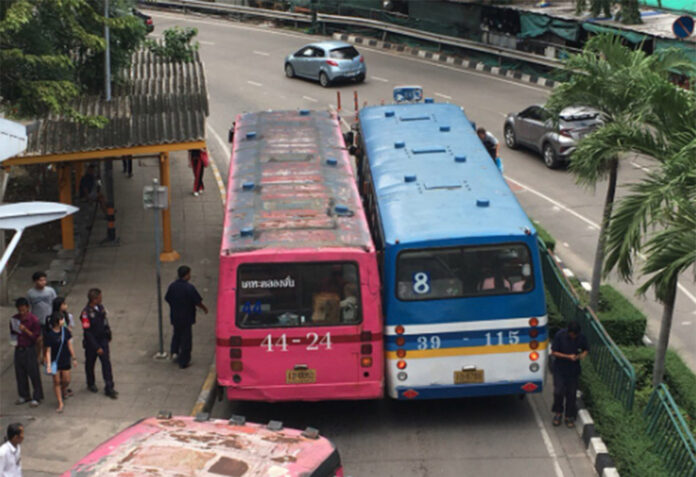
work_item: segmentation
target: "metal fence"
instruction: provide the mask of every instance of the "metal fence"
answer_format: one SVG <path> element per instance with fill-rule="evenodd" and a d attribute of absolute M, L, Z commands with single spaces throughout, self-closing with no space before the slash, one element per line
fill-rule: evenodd
<path fill-rule="evenodd" d="M 584 334 L 588 339 L 590 350 L 589 356 L 595 370 L 614 397 L 630 410 L 633 405 L 636 383 L 635 371 L 633 367 L 605 330 L 595 315 L 588 309 L 581 304 L 577 296 L 567 283 L 565 278 L 553 257 L 544 247 L 540 246 L 544 279 L 545 286 L 563 317 L 569 321 L 573 320 L 579 323 Z"/>
<path fill-rule="evenodd" d="M 655 452 L 663 459 L 666 469 L 670 475 L 677 477 L 696 477 L 696 442 L 690 432 L 677 406 L 665 385 L 661 384 L 653 391 L 643 414 L 647 424 L 647 433 L 653 442 Z"/>

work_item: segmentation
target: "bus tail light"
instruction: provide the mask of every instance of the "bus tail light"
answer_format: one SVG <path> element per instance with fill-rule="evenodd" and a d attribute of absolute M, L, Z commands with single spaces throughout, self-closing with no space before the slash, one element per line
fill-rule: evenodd
<path fill-rule="evenodd" d="M 538 326 L 539 322 L 538 318 L 534 317 L 533 317 L 529 320 L 529 324 L 531 327 L 535 327 Z"/>
<path fill-rule="evenodd" d="M 365 356 L 361 358 L 361 366 L 364 367 L 371 367 L 372 365 L 372 357 L 368 356 Z"/>
<path fill-rule="evenodd" d="M 229 344 L 231 347 L 235 347 L 242 346 L 242 337 L 240 336 L 230 336 L 229 340 Z"/>
<path fill-rule="evenodd" d="M 400 335 L 404 334 L 405 330 L 403 326 L 401 325 L 397 325 L 395 328 L 395 332 Z"/>
<path fill-rule="evenodd" d="M 400 358 L 404 358 L 406 355 L 406 350 L 404 349 L 398 349 L 396 352 L 397 357 Z"/>
<path fill-rule="evenodd" d="M 230 350 L 230 358 L 233 359 L 240 359 L 242 350 L 239 348 L 233 348 L 231 349 Z"/>
<path fill-rule="evenodd" d="M 539 353 L 535 351 L 532 351 L 529 355 L 529 359 L 533 361 L 537 361 L 539 358 Z"/>
<path fill-rule="evenodd" d="M 529 336 L 532 338 L 536 338 L 537 337 L 539 332 L 538 329 L 531 329 L 529 332 Z"/>
<path fill-rule="evenodd" d="M 534 340 L 533 340 L 529 342 L 529 347 L 534 350 L 538 348 L 539 344 L 538 341 Z"/>
<path fill-rule="evenodd" d="M 401 336 L 396 338 L 396 345 L 399 346 L 404 346 L 405 344 L 405 338 Z"/>
<path fill-rule="evenodd" d="M 537 372 L 540 368 L 540 367 L 539 363 L 535 362 L 534 362 L 529 365 L 530 372 Z"/>
<path fill-rule="evenodd" d="M 397 363 L 397 368 L 401 370 L 406 369 L 407 365 L 406 361 L 402 360 L 399 360 Z"/>
<path fill-rule="evenodd" d="M 360 340 L 364 342 L 367 341 L 372 341 L 372 332 L 370 331 L 362 331 L 360 335 Z"/>
<path fill-rule="evenodd" d="M 230 367 L 232 371 L 236 371 L 238 372 L 243 370 L 243 365 L 242 361 L 231 361 L 230 363 Z"/>
<path fill-rule="evenodd" d="M 405 381 L 408 377 L 407 373 L 402 371 L 397 374 L 397 379 L 401 381 Z"/>
<path fill-rule="evenodd" d="M 372 352 L 372 344 L 365 344 L 361 345 L 361 354 L 371 354 Z"/>

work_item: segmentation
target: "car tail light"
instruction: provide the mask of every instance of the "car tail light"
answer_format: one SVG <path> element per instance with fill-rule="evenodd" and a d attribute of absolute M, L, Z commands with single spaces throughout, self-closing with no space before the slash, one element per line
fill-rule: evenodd
<path fill-rule="evenodd" d="M 333 60 L 326 60 L 326 64 L 330 65 L 331 66 L 338 66 L 338 62 L 337 62 Z"/>
<path fill-rule="evenodd" d="M 407 363 L 403 360 L 399 360 L 397 363 L 397 368 L 401 370 L 405 369 L 407 367 Z"/>
<path fill-rule="evenodd" d="M 570 134 L 571 130 L 569 129 L 560 129 L 559 131 L 559 135 L 566 137 L 572 138 L 571 133 Z"/>
<path fill-rule="evenodd" d="M 372 366 L 372 357 L 366 356 L 361 358 L 361 366 L 364 367 L 368 367 Z"/>
<path fill-rule="evenodd" d="M 539 322 L 538 318 L 534 317 L 529 320 L 529 325 L 533 327 L 538 326 Z"/>
<path fill-rule="evenodd" d="M 532 338 L 536 338 L 537 337 L 539 332 L 538 329 L 531 329 L 529 332 L 529 336 Z"/>
<path fill-rule="evenodd" d="M 242 344 L 242 340 L 241 336 L 231 336 L 229 339 L 229 345 L 233 347 L 241 346 Z"/>
<path fill-rule="evenodd" d="M 532 349 L 537 349 L 539 345 L 538 341 L 534 340 L 533 340 L 529 342 L 529 347 Z"/>
<path fill-rule="evenodd" d="M 371 354 L 372 352 L 372 344 L 365 344 L 361 345 L 361 354 Z"/>
<path fill-rule="evenodd" d="M 152 25 L 153 23 L 152 19 L 151 18 L 147 18 L 149 19 L 146 19 L 146 24 L 148 25 Z"/>
<path fill-rule="evenodd" d="M 241 352 L 242 350 L 238 348 L 233 348 L 231 349 L 230 350 L 230 358 L 233 359 L 240 359 L 241 357 Z"/>
<path fill-rule="evenodd" d="M 405 330 L 403 326 L 401 325 L 397 325 L 395 328 L 395 332 L 400 335 L 403 334 L 404 334 Z"/>
<path fill-rule="evenodd" d="M 232 361 L 231 360 L 230 365 L 232 371 L 236 371 L 238 372 L 243 370 L 243 366 L 242 361 Z"/>
<path fill-rule="evenodd" d="M 361 56 L 359 61 L 361 62 L 359 63 L 364 63 L 364 57 Z"/>
<path fill-rule="evenodd" d="M 404 358 L 406 355 L 406 350 L 404 349 L 398 349 L 396 352 L 397 357 L 402 358 Z"/>
<path fill-rule="evenodd" d="M 399 337 L 397 337 L 395 341 L 396 341 L 397 346 L 404 346 L 405 344 L 405 338 L 401 336 Z"/>
<path fill-rule="evenodd" d="M 537 361 L 539 358 L 539 353 L 535 351 L 532 351 L 529 355 L 529 359 L 532 361 Z"/>

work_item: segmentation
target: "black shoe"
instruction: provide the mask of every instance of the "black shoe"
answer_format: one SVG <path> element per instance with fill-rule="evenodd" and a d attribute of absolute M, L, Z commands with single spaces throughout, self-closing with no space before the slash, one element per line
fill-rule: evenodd
<path fill-rule="evenodd" d="M 179 365 L 180 369 L 185 369 L 191 366 L 192 364 L 190 361 L 189 363 L 183 364 L 181 364 Z"/>
<path fill-rule="evenodd" d="M 117 399 L 118 395 L 118 392 L 114 390 L 107 390 L 109 391 L 105 391 L 105 395 L 113 399 Z"/>
<path fill-rule="evenodd" d="M 97 393 L 98 391 L 98 389 L 96 385 L 92 384 L 93 385 L 88 385 L 87 389 L 93 393 Z"/>

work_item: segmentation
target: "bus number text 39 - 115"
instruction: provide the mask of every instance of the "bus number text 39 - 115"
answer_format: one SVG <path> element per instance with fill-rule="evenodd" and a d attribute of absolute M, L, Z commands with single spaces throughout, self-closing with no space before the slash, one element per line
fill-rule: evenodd
<path fill-rule="evenodd" d="M 307 351 L 328 350 L 332 349 L 331 337 L 329 332 L 322 336 L 313 332 L 308 332 L 304 338 L 298 337 L 294 337 L 288 338 L 285 333 L 274 339 L 270 333 L 261 341 L 261 347 L 265 348 L 267 352 L 272 352 L 275 350 L 284 351 L 282 352 L 288 351 L 288 344 L 293 345 L 297 345 L 304 344 Z"/>

